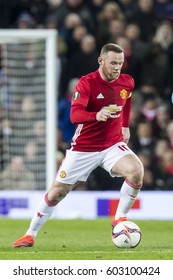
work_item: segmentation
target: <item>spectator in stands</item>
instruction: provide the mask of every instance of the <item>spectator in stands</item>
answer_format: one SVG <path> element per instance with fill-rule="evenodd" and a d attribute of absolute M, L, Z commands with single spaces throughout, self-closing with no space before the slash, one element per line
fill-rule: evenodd
<path fill-rule="evenodd" d="M 85 25 L 81 24 L 81 25 L 76 26 L 73 31 L 72 34 L 71 43 L 72 44 L 68 46 L 71 53 L 72 54 L 78 51 L 80 51 L 80 47 L 81 41 L 84 37 L 85 36 L 89 34 L 87 29 Z"/>
<path fill-rule="evenodd" d="M 147 121 L 151 123 L 153 122 L 155 118 L 157 113 L 158 99 L 154 96 L 148 96 L 143 99 L 143 105 L 141 105 L 140 116 L 140 120 L 142 120 Z"/>
<path fill-rule="evenodd" d="M 110 41 L 111 42 L 116 39 L 116 36 L 123 35 L 122 32 L 124 25 L 125 17 L 118 5 L 118 4 L 112 1 L 109 1 L 104 4 L 101 11 L 98 15 L 97 20 L 98 21 L 97 26 L 97 30 L 96 37 L 98 48 L 100 49 L 102 45 Z"/>
<path fill-rule="evenodd" d="M 66 92 L 67 82 L 67 77 L 66 75 L 68 67 L 68 59 L 67 57 L 68 47 L 64 39 L 59 36 L 57 38 L 57 49 L 56 66 L 56 72 L 57 76 L 56 80 L 57 82 L 56 86 L 57 90 L 57 98 L 64 95 L 65 90 Z"/>
<path fill-rule="evenodd" d="M 25 165 L 22 157 L 20 156 L 15 156 L 11 158 L 11 162 L 6 167 L 0 174 L 0 189 L 5 190 L 30 190 L 35 188 L 36 186 L 35 179 L 33 173 L 29 171 Z"/>
<path fill-rule="evenodd" d="M 12 120 L 11 120 L 4 116 L 3 109 L 0 113 L 1 117 L 0 124 L 0 142 L 1 147 L 0 148 L 1 152 L 0 154 L 1 162 L 1 166 L 0 171 L 2 171 L 7 163 L 9 159 L 8 156 L 4 156 L 6 152 L 6 154 L 10 155 L 12 149 L 10 148 L 13 147 L 13 137 L 14 135 L 13 124 Z M 1 114 L 2 112 L 2 116 Z"/>
<path fill-rule="evenodd" d="M 144 150 L 140 150 L 138 154 L 137 154 L 143 164 L 144 168 L 144 174 L 143 189 L 146 190 L 153 190 L 155 189 L 155 185 L 153 173 L 153 159 L 149 149 L 142 149 Z"/>
<path fill-rule="evenodd" d="M 133 19 L 133 15 L 136 13 L 137 9 L 137 2 L 139 1 L 135 0 L 118 0 L 115 2 L 117 2 L 123 13 L 125 17 L 127 22 L 128 22 Z"/>
<path fill-rule="evenodd" d="M 130 120 L 130 131 L 131 135 L 128 145 L 132 150 L 136 150 L 135 146 L 136 138 L 136 134 L 137 128 L 139 121 L 140 110 L 140 106 L 138 106 L 138 105 L 135 101 L 135 99 L 131 109 Z"/>
<path fill-rule="evenodd" d="M 169 149 L 166 151 L 165 151 L 158 165 L 156 165 L 155 174 L 155 179 L 157 186 L 156 188 L 158 189 L 165 190 L 173 190 L 173 150 Z"/>
<path fill-rule="evenodd" d="M 57 25 L 58 29 L 60 29 L 64 27 L 64 20 L 70 13 L 74 13 L 78 14 L 81 19 L 83 24 L 86 26 L 89 31 L 89 32 L 93 33 L 94 31 L 95 25 L 88 6 L 87 3 L 86 4 L 84 0 L 65 0 L 67 1 L 63 1 L 61 5 L 57 8 L 54 14 L 56 15 L 57 19 Z"/>
<path fill-rule="evenodd" d="M 45 145 L 45 136 L 46 138 L 45 129 L 46 129 L 45 122 L 44 120 L 38 120 L 34 122 L 33 129 L 33 133 L 35 137 L 34 139 L 37 144 L 38 144 L 38 145 L 40 149 L 42 145 L 44 149 Z"/>
<path fill-rule="evenodd" d="M 159 43 L 162 49 L 162 50 L 167 51 L 172 43 L 173 43 L 173 29 L 172 25 L 170 21 L 161 21 L 157 27 L 156 30 L 155 35 L 153 39 L 155 41 Z"/>
<path fill-rule="evenodd" d="M 98 16 L 101 11 L 102 11 L 102 7 L 106 1 L 107 0 L 88 0 L 90 1 L 86 1 L 88 2 L 88 6 L 90 10 L 91 15 L 93 19 L 95 26 L 96 31 L 98 27 Z M 96 35 L 95 33 L 97 32 L 93 33 Z"/>
<path fill-rule="evenodd" d="M 36 142 L 32 140 L 28 142 L 24 148 L 24 161 L 29 170 L 33 172 L 33 173 L 37 171 L 37 167 L 36 164 L 37 166 L 38 152 L 38 147 L 36 143 L 34 143 Z"/>
<path fill-rule="evenodd" d="M 153 136 L 159 139 L 166 139 L 167 137 L 166 133 L 167 129 L 167 126 L 170 120 L 171 120 L 170 109 L 168 105 L 168 104 L 164 103 L 166 104 L 161 104 L 157 107 L 156 111 L 156 115 L 154 121 L 153 119 L 152 126 Z"/>
<path fill-rule="evenodd" d="M 45 17 L 47 13 L 47 10 L 48 6 L 47 1 L 37 0 L 25 0 L 15 1 L 13 0 L 13 9 L 16 8 L 17 12 L 20 14 L 24 12 L 25 13 L 29 14 L 34 20 L 36 24 L 35 28 L 38 24 L 38 26 L 42 26 L 43 20 Z M 11 0 L 10 2 L 12 2 Z"/>
<path fill-rule="evenodd" d="M 125 35 L 130 42 L 131 46 L 131 52 L 133 57 L 132 62 L 133 60 L 133 72 L 131 73 L 135 80 L 135 85 L 137 89 L 140 85 L 140 81 L 141 63 L 147 52 L 149 44 L 141 39 L 141 32 L 140 28 L 137 24 L 137 23 L 132 22 L 128 24 L 127 24 L 126 28 Z"/>
<path fill-rule="evenodd" d="M 27 160 L 28 160 L 32 162 L 34 162 L 36 159 L 38 152 L 38 147 L 36 143 L 34 142 L 36 141 L 30 141 L 26 144 L 25 148 L 24 153 L 25 151 L 26 159 Z"/>
<path fill-rule="evenodd" d="M 140 82 L 142 84 L 152 79 L 155 83 L 156 87 L 160 94 L 163 92 L 165 85 L 166 78 L 168 71 L 169 67 L 168 58 L 166 54 L 162 51 L 160 44 L 156 42 L 152 42 L 150 45 L 148 50 L 146 54 L 143 58 L 141 65 L 141 69 Z"/>
<path fill-rule="evenodd" d="M 47 15 L 54 15 L 59 6 L 62 4 L 63 0 L 46 0 L 47 2 L 48 7 L 47 8 Z"/>
<path fill-rule="evenodd" d="M 133 93 L 133 104 L 140 112 L 142 107 L 142 106 L 145 100 L 146 100 L 150 98 L 159 98 L 159 93 L 155 85 L 155 81 L 151 78 L 151 79 L 144 81 L 144 83 L 140 84 L 140 86 L 135 89 Z"/>
<path fill-rule="evenodd" d="M 45 18 L 44 27 L 47 29 L 55 29 L 56 31 L 57 27 L 57 20 L 55 15 L 49 15 Z"/>
<path fill-rule="evenodd" d="M 82 76 L 87 74 L 88 73 L 96 70 L 98 66 L 98 52 L 96 46 L 96 42 L 94 36 L 90 35 L 86 35 L 82 38 L 80 46 L 80 51 L 74 53 L 70 59 L 68 67 L 69 67 L 68 72 L 68 81 L 72 78 L 76 77 L 79 78 Z"/>
<path fill-rule="evenodd" d="M 169 142 L 169 144 L 172 150 L 173 148 L 173 120 L 170 120 L 167 125 L 167 131 L 166 129 L 167 134 L 167 138 Z"/>
<path fill-rule="evenodd" d="M 168 71 L 166 77 L 166 83 L 163 94 L 164 96 L 164 98 L 170 99 L 170 96 L 171 88 L 173 88 L 173 78 L 172 80 L 173 74 L 173 23 L 172 23 L 169 21 L 161 21 L 157 27 L 155 35 L 153 40 L 159 43 L 162 49 L 162 50 L 166 55 L 168 59 Z"/>
<path fill-rule="evenodd" d="M 41 189 L 45 189 L 46 179 L 46 153 L 45 148 L 46 144 L 46 135 L 45 128 L 46 130 L 45 121 L 43 120 L 38 120 L 34 122 L 33 127 L 33 138 L 32 138 L 35 143 L 36 146 L 37 144 L 38 164 L 37 175 L 36 180 L 37 178 L 37 184 L 36 189 L 41 190 Z"/>
<path fill-rule="evenodd" d="M 28 95 L 28 96 L 23 97 L 21 104 L 21 109 L 22 117 L 31 118 L 29 117 L 33 118 L 34 117 L 34 113 L 36 109 L 36 104 L 34 98 L 32 96 Z"/>
<path fill-rule="evenodd" d="M 14 126 L 15 134 L 16 132 L 16 137 L 19 138 L 19 133 L 23 126 L 23 123 L 25 123 L 25 138 L 27 141 L 29 136 L 30 138 L 32 134 L 33 125 L 33 121 L 34 123 L 36 119 L 36 103 L 33 97 L 28 95 L 22 98 L 19 111 L 15 112 Z M 24 139 L 23 140 L 24 142 Z"/>
<path fill-rule="evenodd" d="M 13 124 L 12 120 L 10 120 L 7 118 L 3 118 L 1 124 L 2 132 L 4 140 L 6 138 L 12 137 L 13 133 Z"/>
<path fill-rule="evenodd" d="M 168 173 L 165 167 L 166 167 L 168 163 L 168 159 L 170 154 L 170 149 L 169 142 L 165 139 L 161 139 L 157 141 L 154 150 L 154 157 L 153 168 L 154 168 L 153 172 L 155 184 L 155 189 L 162 190 L 169 190 L 173 189 L 173 175 Z M 165 157 L 163 156 L 166 155 Z"/>
<path fill-rule="evenodd" d="M 137 152 L 138 152 L 144 149 L 149 149 L 152 154 L 155 144 L 155 139 L 153 139 L 151 125 L 151 123 L 144 121 L 146 122 L 142 121 L 144 122 L 139 122 L 137 126 L 136 137 L 136 139 L 134 139 L 134 147 L 136 151 Z"/>
<path fill-rule="evenodd" d="M 24 163 L 28 170 L 34 174 L 35 182 L 36 182 L 35 189 L 41 190 L 45 189 L 46 178 L 45 173 L 45 160 L 44 153 L 41 152 L 39 147 L 34 138 L 31 141 L 27 142 L 26 146 L 24 148 Z"/>
<path fill-rule="evenodd" d="M 42 24 L 42 20 L 45 18 L 47 9 L 47 1 L 37 0 L 25 0 L 15 1 L 17 0 L 5 1 L 1 0 L 0 2 L 1 12 L 0 23 L 0 27 L 1 29 L 5 28 L 16 28 L 16 24 L 19 17 L 22 13 L 24 13 L 30 16 L 34 19 L 35 23 Z M 26 23 L 26 18 L 24 19 L 25 23 Z"/>
<path fill-rule="evenodd" d="M 30 14 L 26 13 L 21 13 L 23 14 L 20 14 L 17 20 L 17 28 L 20 29 L 32 29 L 36 27 L 36 22 L 32 16 Z"/>
<path fill-rule="evenodd" d="M 62 151 L 63 152 L 65 152 L 66 149 L 70 147 L 70 142 L 71 144 L 72 137 L 76 128 L 76 126 L 70 122 L 70 111 L 72 95 L 73 95 L 75 87 L 79 79 L 80 78 L 73 78 L 69 81 L 68 86 L 68 88 L 66 94 L 66 96 L 64 97 L 59 98 L 57 105 L 58 119 L 57 123 L 58 125 L 58 133 L 60 133 L 58 145 L 58 149 Z"/>
<path fill-rule="evenodd" d="M 163 157 L 163 167 L 165 171 L 169 174 L 173 176 L 173 150 L 170 149 L 164 153 L 162 159 Z M 173 185 L 172 188 L 173 190 Z"/>
<path fill-rule="evenodd" d="M 126 27 L 125 23 L 121 20 L 117 19 L 114 19 L 110 21 L 108 27 L 108 35 L 107 33 L 108 38 L 107 41 L 113 42 L 117 42 L 116 41 L 118 37 L 123 37 L 125 33 L 125 29 Z"/>
<path fill-rule="evenodd" d="M 156 165 L 158 161 L 159 162 L 162 158 L 164 153 L 168 151 L 170 149 L 168 140 L 166 139 L 164 139 L 160 138 L 156 143 L 154 150 L 154 156 L 156 163 L 155 161 Z"/>
<path fill-rule="evenodd" d="M 155 12 L 157 16 L 159 19 L 160 20 L 169 20 L 173 22 L 173 4 L 172 0 L 155 0 Z"/>
<path fill-rule="evenodd" d="M 137 3 L 137 8 L 134 13 L 132 17 L 132 21 L 137 23 L 140 28 L 141 32 L 141 38 L 143 41 L 147 41 L 149 42 L 151 41 L 153 36 L 155 33 L 156 28 L 158 21 L 157 15 L 156 15 L 154 7 L 154 0 L 138 0 Z"/>
<path fill-rule="evenodd" d="M 83 24 L 82 23 L 81 18 L 76 14 L 73 13 L 69 14 L 65 20 L 65 26 L 63 29 L 59 30 L 59 36 L 64 39 L 68 47 L 67 57 L 69 58 L 76 52 L 80 50 L 80 43 L 82 38 L 89 33 L 87 27 Z"/>
<path fill-rule="evenodd" d="M 73 47 L 72 49 L 73 44 L 73 40 L 72 35 L 74 28 L 82 24 L 82 21 L 80 16 L 76 13 L 69 13 L 64 20 L 64 24 L 62 28 L 59 28 L 59 36 L 64 39 L 68 47 L 68 56 L 71 56 L 72 54 L 72 50 L 74 51 Z"/>

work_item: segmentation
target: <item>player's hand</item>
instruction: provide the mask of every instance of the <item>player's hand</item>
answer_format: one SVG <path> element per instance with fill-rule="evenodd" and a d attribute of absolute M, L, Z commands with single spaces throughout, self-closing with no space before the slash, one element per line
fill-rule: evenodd
<path fill-rule="evenodd" d="M 99 121 L 103 121 L 103 122 L 107 121 L 108 117 L 109 119 L 111 115 L 110 112 L 109 112 L 105 109 L 101 109 L 96 115 L 96 120 Z"/>
<path fill-rule="evenodd" d="M 127 144 L 129 142 L 130 136 L 130 131 L 128 127 L 126 128 L 127 127 L 122 127 L 123 141 Z"/>

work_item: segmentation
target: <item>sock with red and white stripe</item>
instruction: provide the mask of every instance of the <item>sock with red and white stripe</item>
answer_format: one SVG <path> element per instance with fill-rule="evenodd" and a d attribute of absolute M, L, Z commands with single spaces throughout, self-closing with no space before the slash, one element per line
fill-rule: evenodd
<path fill-rule="evenodd" d="M 119 202 L 115 215 L 115 220 L 119 219 L 121 217 L 126 217 L 126 215 L 129 211 L 133 205 L 139 192 L 141 188 L 141 185 L 137 186 L 135 186 L 130 182 L 126 179 L 123 184 L 120 191 L 120 198 Z"/>
<path fill-rule="evenodd" d="M 48 195 L 46 194 L 45 196 L 38 206 L 36 211 L 31 221 L 29 228 L 26 233 L 27 235 L 31 235 L 32 237 L 36 237 L 36 236 L 38 232 L 51 216 L 57 203 L 53 203 L 48 200 Z"/>

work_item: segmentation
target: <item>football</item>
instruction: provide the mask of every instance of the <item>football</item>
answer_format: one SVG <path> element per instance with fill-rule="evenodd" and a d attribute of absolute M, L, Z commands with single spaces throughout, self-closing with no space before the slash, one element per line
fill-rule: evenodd
<path fill-rule="evenodd" d="M 112 240 L 115 245 L 119 248 L 135 248 L 140 243 L 142 235 L 141 231 L 138 225 L 137 226 L 134 222 L 128 221 L 124 221 L 119 223 L 113 228 L 112 236 Z"/>

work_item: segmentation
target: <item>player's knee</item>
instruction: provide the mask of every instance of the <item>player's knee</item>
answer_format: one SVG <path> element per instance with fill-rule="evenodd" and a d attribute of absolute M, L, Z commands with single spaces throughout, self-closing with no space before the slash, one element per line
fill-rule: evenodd
<path fill-rule="evenodd" d="M 70 188 L 66 185 L 62 185 L 62 184 L 58 186 L 57 189 L 57 199 L 60 200 L 62 200 L 65 196 L 66 198 L 66 196 L 70 190 Z"/>
<path fill-rule="evenodd" d="M 131 180 L 134 184 L 135 185 L 137 186 L 142 185 L 143 178 L 144 174 L 144 169 L 143 164 L 139 161 L 135 162 L 131 167 L 131 170 L 129 175 L 130 177 L 130 182 Z"/>
<path fill-rule="evenodd" d="M 65 198 L 68 193 L 69 193 L 70 189 L 70 185 L 62 184 L 63 183 L 54 182 L 49 192 L 49 197 L 51 201 L 59 203 L 57 202 L 59 202 L 64 198 Z"/>

